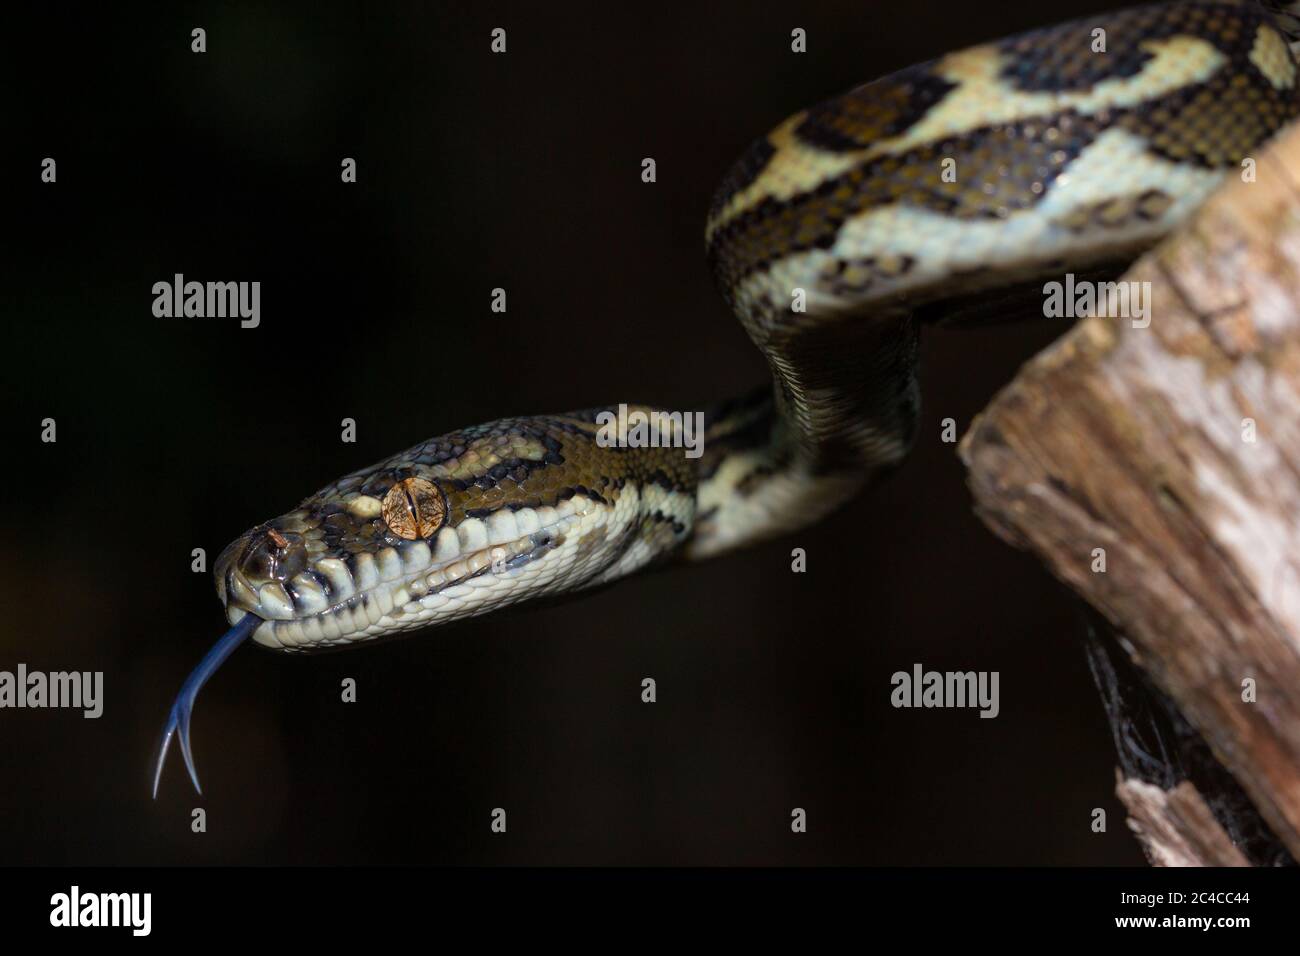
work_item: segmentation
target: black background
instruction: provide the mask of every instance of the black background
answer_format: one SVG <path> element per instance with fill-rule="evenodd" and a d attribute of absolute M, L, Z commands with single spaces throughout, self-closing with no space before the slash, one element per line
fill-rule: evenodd
<path fill-rule="evenodd" d="M 148 793 L 159 730 L 179 683 L 225 627 L 209 576 L 189 571 L 194 546 L 214 557 L 231 538 L 337 477 L 437 433 L 484 420 L 627 400 L 690 408 L 762 382 L 765 366 L 713 288 L 703 261 L 702 222 L 713 187 L 747 143 L 791 113 L 870 78 L 962 46 L 1105 8 L 1099 3 L 857 3 L 324 5 L 292 11 L 229 3 L 9 24 L 18 57 L 4 174 L 16 239 L 6 260 L 6 519 L 0 523 L 0 669 L 104 670 L 106 707 L 99 721 L 66 711 L 0 710 L 0 863 L 224 863 L 1081 864 L 1142 862 L 1113 794 L 1112 744 L 1082 657 L 1074 601 L 1031 558 L 1000 543 L 974 516 L 955 447 L 938 438 L 946 416 L 963 430 L 995 391 L 1064 327 L 1040 322 L 926 336 L 923 351 L 924 410 L 918 448 L 898 474 L 823 525 L 720 561 L 636 578 L 579 602 L 476 621 L 369 648 L 307 659 L 241 648 L 200 695 L 193 730 L 205 797 L 196 798 L 174 753 L 155 804 Z M 889 675 L 920 661 L 928 668 L 1000 671 L 1002 715 L 891 709 Z M 198 280 L 260 280 L 262 322 L 153 318 L 151 285 L 179 272 Z M 509 834 L 490 834 L 489 812 L 507 808 Z M 488 51 L 492 27 L 508 29 L 508 54 Z M 359 183 L 340 183 L 342 157 L 358 159 Z M 38 182 L 43 157 L 58 160 L 58 184 Z M 808 810 L 809 833 L 789 832 L 793 806 Z M 358 680 L 359 702 L 340 703 L 341 678 Z M 1090 831 L 1091 808 L 1108 809 L 1109 833 Z M 639 702 L 644 676 L 658 680 L 659 703 Z M 358 420 L 357 444 L 340 443 L 341 418 Z M 808 573 L 790 573 L 793 546 L 808 550 Z M 192 27 L 207 29 L 208 53 L 190 53 Z M 794 26 L 808 30 L 808 54 L 789 51 Z M 495 286 L 508 289 L 508 314 L 488 309 Z M 208 833 L 190 832 L 192 807 L 207 809 Z M 58 420 L 58 443 L 39 442 L 44 417 Z M 640 181 L 645 156 L 657 159 L 658 183 Z"/>

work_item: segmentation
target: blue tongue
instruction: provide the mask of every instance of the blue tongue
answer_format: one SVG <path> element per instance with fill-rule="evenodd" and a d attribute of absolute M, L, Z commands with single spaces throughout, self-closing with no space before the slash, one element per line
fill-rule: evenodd
<path fill-rule="evenodd" d="M 165 728 L 154 777 L 153 794 L 155 800 L 165 759 L 173 736 L 178 734 L 182 755 L 195 789 L 202 794 L 192 755 L 189 733 L 193 705 L 200 689 L 237 647 L 247 639 L 263 619 L 249 612 L 218 640 L 184 682 L 171 708 Z"/>

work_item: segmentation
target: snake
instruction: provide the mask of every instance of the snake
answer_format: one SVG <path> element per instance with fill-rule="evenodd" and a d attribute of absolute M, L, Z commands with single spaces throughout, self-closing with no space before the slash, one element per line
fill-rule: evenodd
<path fill-rule="evenodd" d="M 222 551 L 212 570 L 230 628 L 186 680 L 167 718 L 153 780 L 154 798 L 173 736 L 198 791 L 189 727 L 196 693 L 244 641 L 292 654 L 359 645 L 537 600 L 573 596 L 656 566 L 708 559 L 818 523 L 899 465 L 915 438 L 919 411 L 918 344 L 921 327 L 996 321 L 1041 298 L 1044 276 L 1115 274 L 1189 216 L 1218 184 L 1297 114 L 1295 20 L 1285 5 L 1247 0 L 1189 0 L 1112 12 L 977 45 L 885 76 L 791 116 L 747 148 L 721 182 L 707 215 L 704 250 L 720 292 L 771 369 L 771 385 L 689 412 L 626 403 L 565 413 L 506 418 L 440 435 L 338 479 L 284 514 L 247 530 Z"/>

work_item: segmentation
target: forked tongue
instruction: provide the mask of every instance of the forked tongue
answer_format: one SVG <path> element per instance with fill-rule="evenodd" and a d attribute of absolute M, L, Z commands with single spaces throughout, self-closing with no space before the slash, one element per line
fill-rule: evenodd
<path fill-rule="evenodd" d="M 162 770 L 173 735 L 178 736 L 181 753 L 196 791 L 202 793 L 193 759 L 190 742 L 190 722 L 194 703 L 200 689 L 237 647 L 247 639 L 263 619 L 249 612 L 219 639 L 185 680 L 169 713 L 156 766 L 153 787 L 153 797 L 156 797 Z"/>

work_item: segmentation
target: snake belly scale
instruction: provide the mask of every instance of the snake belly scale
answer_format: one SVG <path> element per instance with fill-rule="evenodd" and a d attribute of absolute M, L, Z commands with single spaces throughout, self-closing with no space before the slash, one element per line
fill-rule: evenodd
<path fill-rule="evenodd" d="M 925 322 L 997 314 L 1002 295 L 1048 276 L 1125 264 L 1189 215 L 1221 180 L 1297 113 L 1296 66 L 1287 32 L 1264 6 L 1250 2 L 1196 0 L 1111 13 L 988 43 L 900 71 L 792 116 L 750 147 L 726 176 L 707 215 L 706 249 L 719 289 L 771 367 L 773 386 L 705 411 L 702 456 L 689 459 L 680 447 L 629 447 L 597 441 L 601 409 L 504 419 L 433 438 L 321 489 L 288 513 L 250 529 L 227 547 L 215 565 L 217 590 L 232 628 L 191 675 L 171 711 L 154 780 L 155 794 L 168 743 L 176 735 L 197 788 L 188 730 L 193 699 L 208 676 L 247 637 L 271 649 L 300 652 L 354 644 L 602 585 L 669 559 L 700 560 L 822 520 L 901 459 L 913 441 L 918 408 L 917 331 Z"/>

